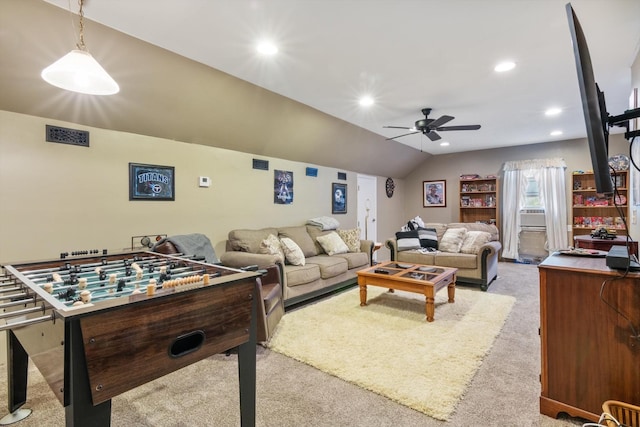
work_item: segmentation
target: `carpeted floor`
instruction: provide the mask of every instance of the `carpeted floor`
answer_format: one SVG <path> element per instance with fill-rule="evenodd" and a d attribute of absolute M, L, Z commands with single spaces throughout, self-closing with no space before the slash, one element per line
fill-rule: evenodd
<path fill-rule="evenodd" d="M 258 347 L 257 362 L 257 427 L 341 427 L 366 426 L 393 427 L 461 427 L 476 426 L 561 427 L 580 426 L 582 420 L 549 418 L 539 413 L 540 363 L 538 272 L 536 265 L 500 263 L 499 277 L 490 287 L 487 295 L 501 294 L 515 297 L 516 301 L 500 333 L 449 420 L 441 421 L 268 349 Z M 235 356 L 217 355 L 113 398 L 112 425 L 116 427 L 231 427 L 240 425 L 238 403 L 237 360 Z M 36 369 L 30 370 L 27 407 L 35 410 L 30 417 L 15 425 L 20 427 L 65 426 L 64 410 Z M 6 401 L 6 375 L 0 375 L 0 401 Z M 438 319 L 439 306 L 436 310 L 436 323 Z"/>
<path fill-rule="evenodd" d="M 502 327 L 515 301 L 514 297 L 486 293 L 462 288 L 457 290 L 454 304 L 447 303 L 447 289 L 443 289 L 436 296 L 435 322 L 425 322 L 425 298 L 421 295 L 399 291 L 393 294 L 382 288 L 368 287 L 368 307 L 359 307 L 359 291 L 356 287 L 344 293 L 285 315 L 269 345 L 272 350 L 308 364 L 323 371 L 377 393 L 438 419 L 448 420 Z"/>

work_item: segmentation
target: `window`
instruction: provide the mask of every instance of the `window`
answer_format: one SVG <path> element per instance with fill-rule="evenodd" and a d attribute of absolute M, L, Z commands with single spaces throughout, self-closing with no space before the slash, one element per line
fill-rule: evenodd
<path fill-rule="evenodd" d="M 535 177 L 530 175 L 526 177 L 525 202 L 524 209 L 533 209 L 540 210 L 544 211 L 544 204 L 541 199 L 540 196 L 539 184 Z"/>

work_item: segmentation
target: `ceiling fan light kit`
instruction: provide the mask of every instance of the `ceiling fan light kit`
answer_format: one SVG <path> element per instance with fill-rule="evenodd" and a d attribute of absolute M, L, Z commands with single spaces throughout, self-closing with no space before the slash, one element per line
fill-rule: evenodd
<path fill-rule="evenodd" d="M 421 111 L 425 118 L 417 120 L 413 127 L 387 126 L 383 128 L 404 129 L 410 130 L 411 132 L 385 139 L 388 140 L 393 140 L 402 137 L 418 133 L 421 133 L 428 137 L 431 141 L 436 141 L 441 139 L 440 135 L 435 131 L 451 131 L 472 130 L 476 130 L 480 129 L 481 125 L 442 126 L 456 118 L 448 115 L 444 115 L 436 119 L 431 119 L 428 117 L 432 110 L 431 108 L 423 108 Z"/>

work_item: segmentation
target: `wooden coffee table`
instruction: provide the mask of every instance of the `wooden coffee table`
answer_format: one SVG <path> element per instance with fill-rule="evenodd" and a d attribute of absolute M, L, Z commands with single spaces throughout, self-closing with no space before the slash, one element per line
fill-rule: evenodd
<path fill-rule="evenodd" d="M 448 302 L 453 304 L 455 297 L 455 285 L 457 269 L 453 268 L 388 261 L 357 271 L 360 294 L 360 306 L 367 306 L 367 286 L 376 286 L 389 288 L 389 291 L 401 290 L 425 295 L 426 301 L 426 320 L 431 323 L 434 319 L 434 313 L 435 309 L 434 302 L 436 292 L 446 286 L 448 291 Z"/>

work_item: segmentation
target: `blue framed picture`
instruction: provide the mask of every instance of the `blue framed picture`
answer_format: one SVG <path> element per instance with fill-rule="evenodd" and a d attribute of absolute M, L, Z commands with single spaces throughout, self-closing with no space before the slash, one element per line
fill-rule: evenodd
<path fill-rule="evenodd" d="M 347 184 L 339 183 L 332 183 L 332 214 L 347 214 Z"/>
<path fill-rule="evenodd" d="M 289 171 L 278 170 L 274 170 L 274 204 L 292 204 L 294 195 L 293 186 L 293 172 Z"/>
<path fill-rule="evenodd" d="M 129 200 L 160 200 L 171 201 L 175 200 L 175 172 L 174 167 L 168 166 L 129 163 Z"/>

